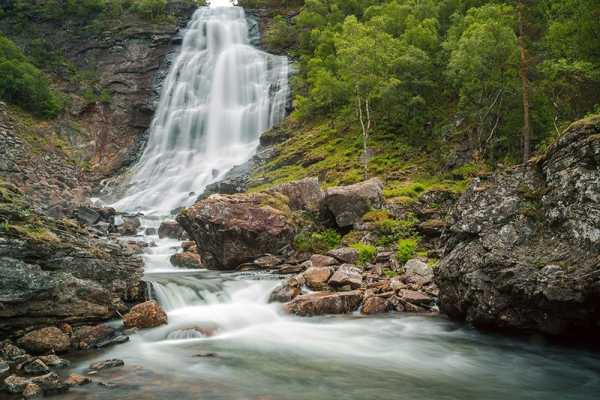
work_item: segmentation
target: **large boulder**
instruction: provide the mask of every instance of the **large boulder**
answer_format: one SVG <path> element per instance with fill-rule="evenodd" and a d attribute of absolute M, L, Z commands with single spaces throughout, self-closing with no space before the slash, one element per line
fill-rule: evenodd
<path fill-rule="evenodd" d="M 326 215 L 331 215 L 338 227 L 343 228 L 349 227 L 360 221 L 361 217 L 366 213 L 373 208 L 379 208 L 384 204 L 383 187 L 383 182 L 378 178 L 375 178 L 353 185 L 332 188 L 325 190 L 320 206 L 320 211 Z"/>
<path fill-rule="evenodd" d="M 361 270 L 353 265 L 349 264 L 344 264 L 337 269 L 329 281 L 329 285 L 333 287 L 339 287 L 350 286 L 353 290 L 361 287 L 363 279 Z"/>
<path fill-rule="evenodd" d="M 355 311 L 359 306 L 362 300 L 362 293 L 356 289 L 355 291 L 339 292 L 315 292 L 298 296 L 290 302 L 284 304 L 284 308 L 287 312 L 302 316 L 311 316 L 329 314 L 343 314 Z"/>
<path fill-rule="evenodd" d="M 185 238 L 185 232 L 183 228 L 175 221 L 163 221 L 160 225 L 158 230 L 158 234 L 159 238 L 169 238 L 173 239 L 182 240 Z"/>
<path fill-rule="evenodd" d="M 310 267 L 305 271 L 303 273 L 303 277 L 305 281 L 306 286 L 314 290 L 322 290 L 326 288 L 328 280 L 329 280 L 334 270 L 330 267 Z"/>
<path fill-rule="evenodd" d="M 451 215 L 447 249 L 435 273 L 440 292 L 441 310 L 454 318 L 465 319 L 481 327 L 528 331 L 541 331 L 553 335 L 591 336 L 600 334 L 600 116 L 572 125 L 540 159 L 530 165 L 499 173 L 486 180 L 476 180 L 461 198 Z"/>
<path fill-rule="evenodd" d="M 278 193 L 246 193 L 231 195 L 213 195 L 182 211 L 177 217 L 177 221 L 197 244 L 199 253 L 206 266 L 213 269 L 232 270 L 265 254 L 279 255 L 288 250 L 296 232 L 295 217 L 288 205 L 288 197 Z"/>
<path fill-rule="evenodd" d="M 160 306 L 156 301 L 151 300 L 137 305 L 132 308 L 130 312 L 123 316 L 123 323 L 126 328 L 137 328 L 141 329 L 148 328 L 152 328 L 167 324 L 168 321 L 167 316 Z"/>
<path fill-rule="evenodd" d="M 306 178 L 302 180 L 278 185 L 268 190 L 271 192 L 278 192 L 286 196 L 289 200 L 289 207 L 294 210 L 303 210 L 317 212 L 319 211 L 319 204 L 323 196 L 319 183 L 318 178 L 313 177 L 311 178 Z"/>

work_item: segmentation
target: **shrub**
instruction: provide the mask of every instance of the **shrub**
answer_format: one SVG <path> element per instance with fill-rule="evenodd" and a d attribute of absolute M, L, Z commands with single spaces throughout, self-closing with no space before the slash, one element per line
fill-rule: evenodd
<path fill-rule="evenodd" d="M 338 246 L 341 242 L 341 235 L 332 229 L 328 229 L 320 232 L 302 232 L 295 237 L 294 246 L 298 251 L 316 253 L 321 253 L 326 252 Z"/>
<path fill-rule="evenodd" d="M 138 13 L 145 18 L 150 19 L 155 19 L 161 16 L 165 15 L 166 10 L 167 0 L 136 0 L 133 4 L 133 9 Z"/>
<path fill-rule="evenodd" d="M 412 258 L 415 254 L 418 244 L 419 240 L 416 238 L 411 238 L 407 239 L 400 239 L 397 243 L 397 250 L 396 252 L 398 261 L 403 264 Z"/>
<path fill-rule="evenodd" d="M 374 246 L 367 244 L 359 243 L 355 243 L 350 246 L 358 250 L 358 260 L 361 265 L 365 265 L 369 263 L 373 262 L 377 254 L 377 250 Z"/>

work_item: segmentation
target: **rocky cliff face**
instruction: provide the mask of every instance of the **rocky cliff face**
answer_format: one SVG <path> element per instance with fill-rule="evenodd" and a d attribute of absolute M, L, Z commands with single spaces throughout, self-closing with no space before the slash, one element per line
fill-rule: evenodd
<path fill-rule="evenodd" d="M 449 239 L 445 254 L 436 273 L 442 311 L 453 317 L 467 320 L 478 326 L 517 330 L 541 331 L 549 334 L 580 336 L 597 334 L 600 330 L 600 116 L 573 124 L 541 159 L 537 160 L 527 168 L 518 168 L 494 175 L 489 180 L 477 180 L 459 201 L 450 219 Z"/>
<path fill-rule="evenodd" d="M 136 256 L 123 244 L 100 237 L 92 230 L 81 227 L 73 221 L 50 218 L 31 209 L 27 198 L 15 187 L 0 180 L 0 282 L 0 338 L 6 336 L 18 336 L 31 329 L 61 323 L 79 324 L 107 320 L 127 311 L 130 304 L 144 299 L 144 286 L 142 282 L 143 266 L 141 258 Z"/>

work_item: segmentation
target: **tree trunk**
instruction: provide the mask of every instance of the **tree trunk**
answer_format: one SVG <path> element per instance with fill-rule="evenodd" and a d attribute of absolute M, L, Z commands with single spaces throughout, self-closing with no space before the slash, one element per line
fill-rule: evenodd
<path fill-rule="evenodd" d="M 367 97 L 364 101 L 364 105 L 366 117 L 366 123 L 363 114 L 363 101 L 357 86 L 357 100 L 359 119 L 361 126 L 362 130 L 363 146 L 363 160 L 364 176 L 365 180 L 368 179 L 368 143 L 369 133 L 371 122 L 369 101 Z"/>
<path fill-rule="evenodd" d="M 523 122 L 522 133 L 522 137 L 523 163 L 525 164 L 529 161 L 531 136 L 530 119 L 529 88 L 528 65 L 527 60 L 524 23 L 524 5 L 522 0 L 520 0 L 517 7 L 518 13 L 519 37 L 520 63 L 520 75 L 522 83 Z"/>

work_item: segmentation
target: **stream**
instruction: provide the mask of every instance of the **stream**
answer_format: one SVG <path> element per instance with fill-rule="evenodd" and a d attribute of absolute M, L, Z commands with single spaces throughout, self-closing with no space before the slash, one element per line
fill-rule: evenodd
<path fill-rule="evenodd" d="M 125 367 L 100 372 L 95 378 L 104 384 L 75 387 L 61 399 L 207 399 L 299 400 L 322 399 L 401 399 L 405 400 L 452 399 L 498 399 L 591 400 L 600 397 L 600 354 L 545 344 L 541 338 L 521 339 L 485 334 L 438 316 L 392 314 L 372 316 L 353 315 L 304 318 L 283 314 L 280 304 L 268 304 L 269 294 L 284 277 L 264 272 L 223 273 L 204 270 L 184 270 L 171 267 L 169 257 L 179 249 L 179 241 L 144 235 L 144 227 L 157 227 L 176 207 L 189 206 L 208 184 L 218 181 L 229 169 L 249 159 L 255 152 L 260 134 L 283 120 L 289 95 L 288 81 L 289 67 L 286 57 L 271 56 L 251 46 L 243 8 L 219 6 L 199 8 L 184 34 L 182 48 L 167 77 L 146 150 L 131 174 L 124 197 L 112 205 L 120 211 L 142 212 L 145 216 L 138 240 L 157 243 L 144 254 L 145 276 L 151 295 L 168 312 L 169 325 L 133 334 L 130 342 L 98 352 L 77 355 L 73 370 L 84 375 L 90 363 L 111 358 L 124 359 Z"/>

